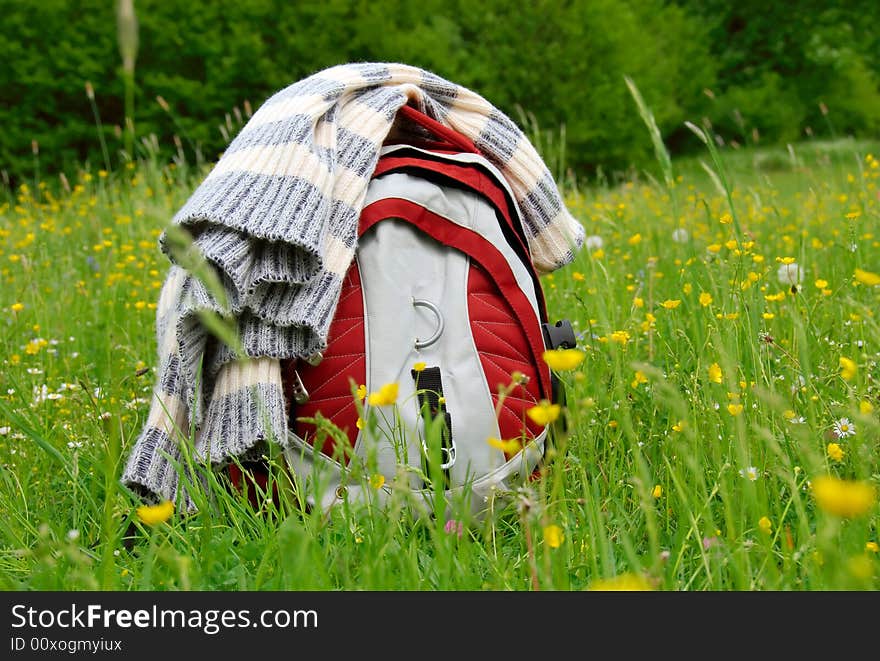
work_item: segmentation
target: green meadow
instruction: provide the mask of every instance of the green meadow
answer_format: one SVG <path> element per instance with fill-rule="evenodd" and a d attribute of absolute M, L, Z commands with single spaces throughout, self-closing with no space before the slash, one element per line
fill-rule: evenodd
<path fill-rule="evenodd" d="M 880 588 L 880 326 L 880 144 L 855 140 L 806 141 L 779 148 L 724 143 L 693 125 L 706 149 L 689 159 L 670 160 L 656 134 L 657 159 L 636 171 L 584 181 L 560 177 L 570 209 L 586 228 L 587 242 L 572 264 L 542 278 L 552 319 L 570 318 L 580 339 L 575 367 L 558 371 L 567 393 L 559 434 L 540 474 L 484 521 L 412 517 L 401 492 L 385 508 L 344 506 L 327 516 L 298 508 L 280 456 L 269 456 L 282 496 L 260 492 L 258 507 L 229 487 L 223 474 L 206 473 L 198 511 L 189 515 L 138 509 L 142 503 L 118 484 L 123 463 L 146 418 L 156 374 L 155 305 L 169 262 L 156 246 L 159 234 L 208 170 L 179 159 L 166 164 L 147 151 L 114 171 L 83 169 L 70 178 L 41 177 L 38 155 L 33 176 L 0 197 L 0 586 L 8 590 L 579 590 L 636 589 L 670 591 L 747 590 L 875 590 Z"/>

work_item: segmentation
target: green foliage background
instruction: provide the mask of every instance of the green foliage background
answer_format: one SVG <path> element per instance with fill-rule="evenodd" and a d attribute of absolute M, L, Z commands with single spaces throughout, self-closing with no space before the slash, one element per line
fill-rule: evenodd
<path fill-rule="evenodd" d="M 139 150 L 152 148 L 170 157 L 177 148 L 189 159 L 214 160 L 255 107 L 276 91 L 324 67 L 348 61 L 401 61 L 423 67 L 480 93 L 514 118 L 530 117 L 537 126 L 564 131 L 567 165 L 580 173 L 621 170 L 651 155 L 651 146 L 623 80 L 634 79 L 675 155 L 698 147 L 683 122 L 711 123 L 719 136 L 739 142 L 779 143 L 811 135 L 874 137 L 880 125 L 880 38 L 871 27 L 879 22 L 880 4 L 872 1 L 768 3 L 755 0 L 733 3 L 720 0 L 586 0 L 522 2 L 518 0 L 412 0 L 289 2 L 273 0 L 135 0 L 140 37 L 135 76 L 134 124 Z M 7 183 L 39 173 L 71 172 L 82 165 L 114 168 L 121 160 L 124 97 L 114 0 L 0 0 L 0 42 L 5 46 L 0 68 L 0 168 Z M 84 88 L 87 81 L 93 86 L 100 123 L 96 121 Z M 110 164 L 102 157 L 98 130 L 108 145 Z"/>

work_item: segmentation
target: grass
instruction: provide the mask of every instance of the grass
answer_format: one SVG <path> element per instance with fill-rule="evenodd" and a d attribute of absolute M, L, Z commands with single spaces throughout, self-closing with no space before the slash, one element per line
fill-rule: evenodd
<path fill-rule="evenodd" d="M 122 461 L 146 418 L 155 372 L 154 308 L 168 262 L 156 247 L 157 236 L 203 175 L 180 159 L 166 166 L 147 156 L 112 172 L 83 170 L 67 189 L 36 181 L 10 192 L 0 207 L 0 312 L 0 510 L 0 586 L 9 590 L 568 590 L 630 588 L 676 591 L 739 590 L 875 590 L 880 588 L 880 516 L 875 495 L 880 481 L 879 288 L 869 278 L 880 270 L 878 143 L 803 143 L 787 149 L 716 146 L 702 157 L 648 166 L 625 181 L 568 188 L 568 204 L 592 238 L 572 264 L 543 278 L 551 316 L 573 321 L 586 359 L 566 373 L 568 435 L 543 476 L 494 517 L 458 533 L 442 520 L 414 520 L 396 499 L 386 511 L 341 507 L 328 518 L 298 511 L 287 498 L 255 509 L 209 474 L 214 506 L 149 527 L 134 514 L 140 502 L 118 484 Z M 834 433 L 844 418 L 855 434 Z M 786 274 L 801 275 L 796 288 Z"/>

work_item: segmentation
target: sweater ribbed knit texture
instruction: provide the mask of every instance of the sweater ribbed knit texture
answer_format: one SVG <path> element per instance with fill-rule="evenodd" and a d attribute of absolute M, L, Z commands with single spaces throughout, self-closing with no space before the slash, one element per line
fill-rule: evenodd
<path fill-rule="evenodd" d="M 539 272 L 550 272 L 570 262 L 585 237 L 583 227 L 566 209 L 552 175 L 533 146 L 515 123 L 478 94 L 429 72 L 408 65 L 391 63 L 356 63 L 332 67 L 297 82 L 273 95 L 257 110 L 171 222 L 189 232 L 198 251 L 216 271 L 225 293 L 224 305 L 199 278 L 180 264 L 167 230 L 160 238 L 160 247 L 172 262 L 157 304 L 158 377 L 149 416 L 128 457 L 121 482 L 148 500 L 174 499 L 183 510 L 195 507 L 180 479 L 186 473 L 183 446 L 196 462 L 221 467 L 233 456 L 246 458 L 260 452 L 267 442 L 287 443 L 287 423 L 280 365 L 282 359 L 307 357 L 325 348 L 344 277 L 357 249 L 358 219 L 379 152 L 400 107 L 408 104 L 469 138 L 510 184 L 522 217 L 532 259 Z M 199 315 L 207 309 L 234 319 L 245 356 L 239 356 L 209 333 Z"/>

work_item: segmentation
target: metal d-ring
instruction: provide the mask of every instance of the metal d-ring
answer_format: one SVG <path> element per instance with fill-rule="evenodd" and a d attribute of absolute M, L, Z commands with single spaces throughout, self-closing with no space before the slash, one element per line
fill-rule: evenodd
<path fill-rule="evenodd" d="M 444 331 L 444 320 L 440 311 L 435 304 L 428 301 L 420 299 L 413 299 L 411 304 L 415 307 L 423 307 L 433 312 L 437 320 L 437 328 L 433 334 L 426 340 L 415 339 L 414 345 L 416 349 L 423 349 L 430 346 L 436 342 Z"/>

